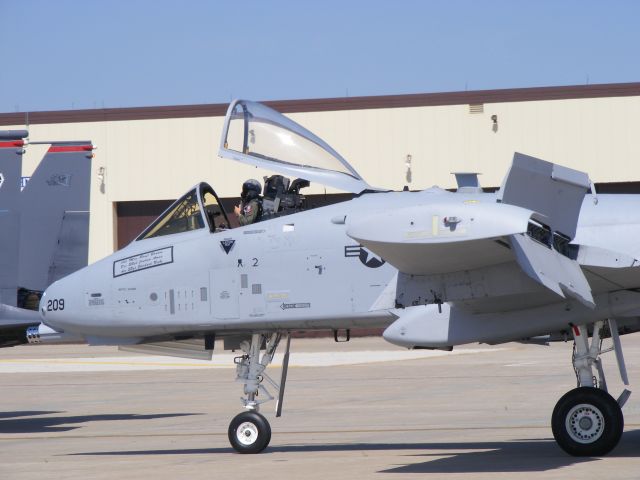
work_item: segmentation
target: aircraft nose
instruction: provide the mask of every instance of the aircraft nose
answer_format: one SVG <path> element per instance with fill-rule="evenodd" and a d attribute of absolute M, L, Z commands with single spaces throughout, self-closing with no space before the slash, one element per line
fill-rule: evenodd
<path fill-rule="evenodd" d="M 55 323 L 55 316 L 54 312 L 58 312 L 60 307 L 59 295 L 57 295 L 57 291 L 56 282 L 47 288 L 44 292 L 41 298 L 39 306 L 39 310 L 42 320 L 45 321 L 49 324 Z M 57 309 L 53 311 L 53 299 L 57 299 L 56 305 Z M 64 307 L 64 300 L 61 305 Z"/>
<path fill-rule="evenodd" d="M 43 294 L 39 306 L 39 311 L 43 322 L 52 327 L 57 328 L 61 328 L 65 318 L 72 308 L 73 299 L 71 298 L 69 289 L 65 287 L 66 281 L 63 279 L 54 283 L 47 288 Z"/>

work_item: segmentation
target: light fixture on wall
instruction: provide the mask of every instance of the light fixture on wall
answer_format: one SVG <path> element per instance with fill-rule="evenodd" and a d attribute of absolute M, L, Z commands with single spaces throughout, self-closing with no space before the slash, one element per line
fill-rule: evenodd
<path fill-rule="evenodd" d="M 494 114 L 489 118 L 491 118 L 492 124 L 492 130 L 495 134 L 498 130 L 498 116 L 495 114 Z"/>
<path fill-rule="evenodd" d="M 406 172 L 405 176 L 407 183 L 411 183 L 412 179 L 412 173 L 411 169 L 412 159 L 412 155 L 407 153 L 405 161 Z"/>
<path fill-rule="evenodd" d="M 97 170 L 97 177 L 99 181 L 100 189 L 100 193 L 105 193 L 105 181 L 106 167 L 102 166 L 100 166 Z"/>

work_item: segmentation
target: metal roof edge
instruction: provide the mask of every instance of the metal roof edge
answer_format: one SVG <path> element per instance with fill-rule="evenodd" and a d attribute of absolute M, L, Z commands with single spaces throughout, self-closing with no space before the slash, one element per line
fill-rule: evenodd
<path fill-rule="evenodd" d="M 611 97 L 640 96 L 640 81 L 631 83 L 621 83 L 523 88 L 391 95 L 330 98 L 304 99 L 266 101 L 263 103 L 283 113 L 311 112 L 435 106 L 487 103 L 502 103 L 534 101 L 581 99 Z M 213 117 L 221 117 L 225 115 L 228 103 L 187 105 L 93 109 L 0 113 L 0 126 L 15 125 L 71 123 L 180 118 Z"/>

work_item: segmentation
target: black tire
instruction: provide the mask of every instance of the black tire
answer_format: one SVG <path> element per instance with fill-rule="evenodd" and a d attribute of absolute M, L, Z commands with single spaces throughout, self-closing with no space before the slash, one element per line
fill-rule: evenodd
<path fill-rule="evenodd" d="M 253 411 L 249 411 L 238 414 L 231 422 L 228 431 L 228 437 L 232 446 L 238 453 L 247 454 L 252 454 L 259 453 L 267 447 L 271 438 L 271 429 L 269 424 L 265 417 L 258 413 Z"/>
<path fill-rule="evenodd" d="M 553 411 L 551 424 L 554 437 L 559 446 L 567 453 L 574 456 L 602 456 L 610 452 L 618 443 L 622 435 L 624 427 L 624 420 L 622 411 L 616 400 L 603 390 L 591 387 L 580 387 L 566 393 L 557 403 Z"/>

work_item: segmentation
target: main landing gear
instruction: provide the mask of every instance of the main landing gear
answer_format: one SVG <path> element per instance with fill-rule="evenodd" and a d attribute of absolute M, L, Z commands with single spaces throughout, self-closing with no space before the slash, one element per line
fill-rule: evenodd
<path fill-rule="evenodd" d="M 242 403 L 248 411 L 238 414 L 230 423 L 228 431 L 229 440 L 233 448 L 240 453 L 259 453 L 267 447 L 271 438 L 271 428 L 265 417 L 258 412 L 261 404 L 274 399 L 262 382 L 266 379 L 278 392 L 278 398 L 276 408 L 276 417 L 281 416 L 288 365 L 290 345 L 290 336 L 286 334 L 286 350 L 283 359 L 280 385 L 266 374 L 265 370 L 272 361 L 278 345 L 283 334 L 279 332 L 271 334 L 253 334 L 250 341 L 245 341 L 239 344 L 244 354 L 235 359 L 237 376 L 236 381 L 243 383 L 245 397 L 241 398 Z M 260 359 L 261 351 L 264 347 L 265 351 Z M 259 394 L 263 394 L 263 398 L 258 399 Z"/>
<path fill-rule="evenodd" d="M 622 409 L 631 392 L 625 389 L 616 401 L 608 392 L 600 355 L 610 351 L 614 351 L 623 383 L 628 386 L 629 384 L 616 322 L 612 318 L 608 322 L 608 328 L 614 345 L 604 351 L 602 347 L 602 337 L 605 321 L 594 322 L 592 339 L 589 345 L 587 325 L 572 325 L 574 340 L 573 364 L 579 387 L 568 392 L 557 402 L 552 415 L 552 429 L 554 437 L 560 447 L 569 454 L 576 456 L 601 456 L 611 451 L 618 443 L 622 435 L 624 424 Z M 593 366 L 597 372 L 597 379 L 593 373 Z"/>

